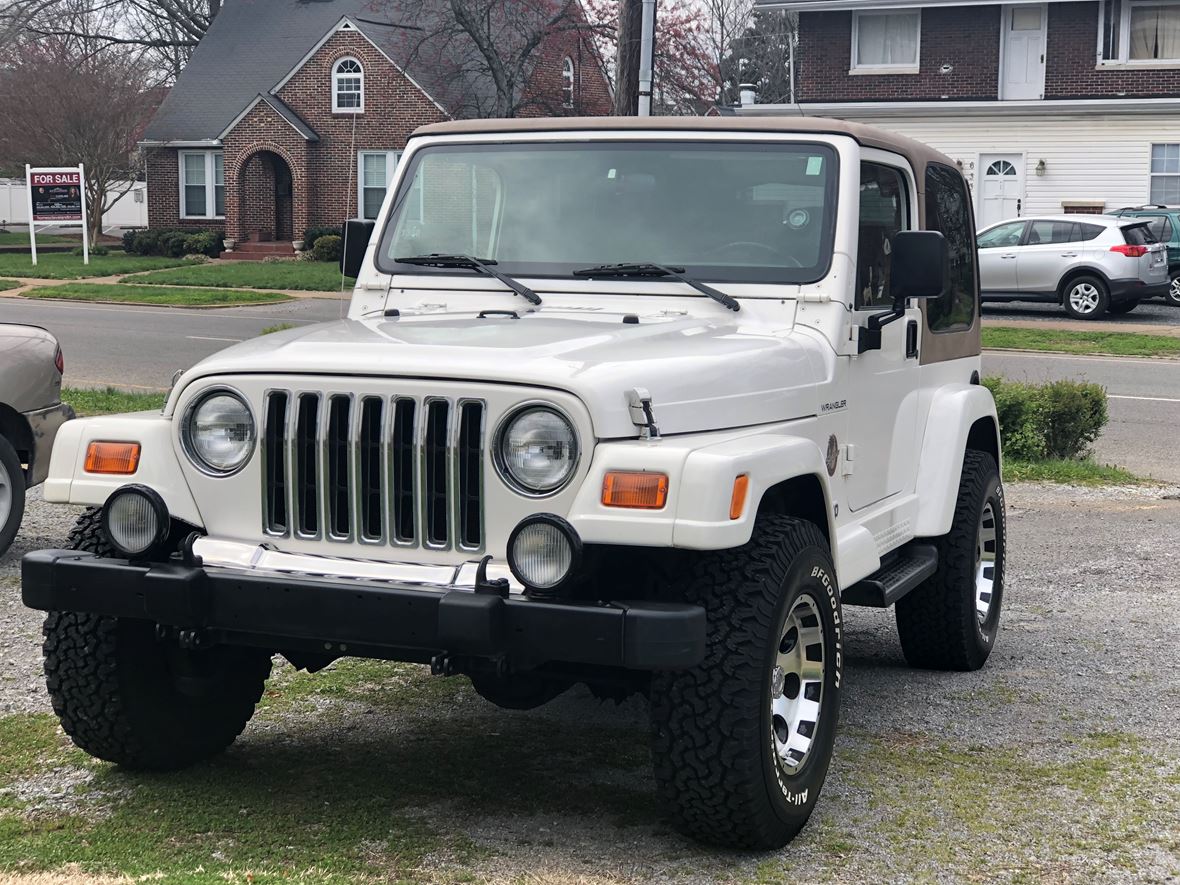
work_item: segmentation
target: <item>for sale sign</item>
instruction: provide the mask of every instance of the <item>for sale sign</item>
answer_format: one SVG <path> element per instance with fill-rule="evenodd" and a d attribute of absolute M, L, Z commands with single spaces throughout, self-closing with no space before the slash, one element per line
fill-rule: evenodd
<path fill-rule="evenodd" d="M 82 178 L 80 170 L 75 169 L 68 171 L 30 171 L 30 186 L 32 206 L 32 221 L 56 223 L 83 221 Z"/>

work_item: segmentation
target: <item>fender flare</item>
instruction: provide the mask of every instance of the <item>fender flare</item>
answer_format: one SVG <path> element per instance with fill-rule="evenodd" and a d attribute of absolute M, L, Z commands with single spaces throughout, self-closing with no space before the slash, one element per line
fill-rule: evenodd
<path fill-rule="evenodd" d="M 975 447 L 994 452 L 1000 464 L 999 424 L 995 404 L 990 391 L 982 385 L 954 384 L 939 388 L 933 395 L 923 436 L 918 470 L 917 493 L 919 505 L 914 534 L 919 537 L 930 537 L 943 535 L 950 530 L 963 466 L 964 454 L 969 442 Z"/>

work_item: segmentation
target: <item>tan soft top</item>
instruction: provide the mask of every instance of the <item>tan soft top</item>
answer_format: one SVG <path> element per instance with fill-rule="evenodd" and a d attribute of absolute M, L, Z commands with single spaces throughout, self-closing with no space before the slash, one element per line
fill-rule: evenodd
<path fill-rule="evenodd" d="M 954 166 L 953 160 L 917 141 L 872 126 L 821 117 L 748 116 L 694 117 L 608 117 L 517 118 L 511 119 L 476 119 L 430 124 L 417 129 L 411 137 L 419 136 L 587 131 L 595 132 L 648 130 L 693 132 L 702 130 L 741 133 L 757 132 L 841 135 L 851 137 L 861 145 L 897 153 L 906 157 L 919 176 L 927 164 L 934 162 Z"/>

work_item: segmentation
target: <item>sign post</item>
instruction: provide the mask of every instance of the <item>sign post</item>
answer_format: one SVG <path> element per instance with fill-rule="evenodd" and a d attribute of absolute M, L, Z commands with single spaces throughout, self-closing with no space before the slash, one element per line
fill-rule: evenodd
<path fill-rule="evenodd" d="M 37 221 L 58 224 L 81 223 L 82 232 L 84 263 L 89 265 L 89 240 L 84 183 L 84 167 L 80 164 L 76 167 L 33 168 L 26 164 L 30 239 L 32 263 L 37 264 L 35 229 Z"/>

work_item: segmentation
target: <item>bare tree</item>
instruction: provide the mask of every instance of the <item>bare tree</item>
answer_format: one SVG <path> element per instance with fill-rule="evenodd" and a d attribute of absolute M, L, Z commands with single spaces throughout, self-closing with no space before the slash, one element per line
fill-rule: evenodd
<path fill-rule="evenodd" d="M 8 64 L 0 77 L 0 118 L 6 122 L 0 129 L 0 161 L 4 166 L 85 164 L 89 230 L 93 238 L 101 232 L 101 219 L 129 190 L 136 177 L 134 153 L 137 140 L 158 103 L 158 91 L 146 88 L 141 67 L 123 54 L 112 51 L 81 56 L 68 38 L 53 38 L 22 46 L 19 52 L 9 55 Z"/>

